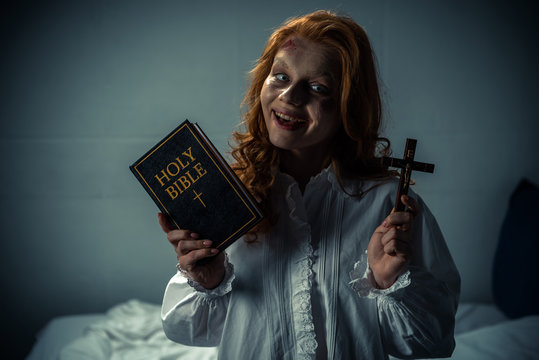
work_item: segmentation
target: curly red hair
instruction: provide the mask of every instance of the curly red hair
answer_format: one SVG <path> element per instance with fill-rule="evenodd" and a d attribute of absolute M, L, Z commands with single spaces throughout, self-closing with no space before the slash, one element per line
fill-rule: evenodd
<path fill-rule="evenodd" d="M 242 103 L 246 109 L 243 115 L 244 132 L 234 132 L 233 136 L 236 144 L 231 153 L 236 162 L 233 167 L 245 184 L 269 211 L 268 199 L 274 180 L 273 170 L 279 166 L 279 151 L 270 143 L 262 112 L 260 95 L 263 84 L 270 72 L 276 53 L 286 40 L 293 35 L 305 38 L 322 44 L 336 53 L 341 66 L 340 112 L 343 124 L 332 141 L 328 154 L 333 167 L 339 181 L 344 177 L 379 178 L 390 174 L 382 165 L 379 156 L 389 154 L 390 140 L 379 136 L 382 112 L 377 73 L 373 51 L 366 33 L 353 19 L 326 11 L 317 11 L 304 16 L 289 19 L 271 35 L 259 59 L 250 73 L 250 86 Z"/>

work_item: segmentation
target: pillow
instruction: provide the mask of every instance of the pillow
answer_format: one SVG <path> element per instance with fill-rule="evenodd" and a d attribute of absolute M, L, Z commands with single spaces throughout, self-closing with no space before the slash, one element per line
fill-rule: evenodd
<path fill-rule="evenodd" d="M 509 206 L 502 225 L 493 265 L 493 272 L 492 285 L 494 302 L 505 315 L 511 318 L 516 318 L 533 314 L 539 314 L 539 219 L 539 187 L 526 179 L 522 179 L 510 198 Z"/>

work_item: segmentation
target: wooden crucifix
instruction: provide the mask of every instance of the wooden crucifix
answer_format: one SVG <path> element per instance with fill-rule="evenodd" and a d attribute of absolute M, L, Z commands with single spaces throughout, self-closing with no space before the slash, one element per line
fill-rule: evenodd
<path fill-rule="evenodd" d="M 408 138 L 406 142 L 405 150 L 403 159 L 387 157 L 383 157 L 383 164 L 386 166 L 401 168 L 399 186 L 398 185 L 397 197 L 395 203 L 395 211 L 404 211 L 404 205 L 400 199 L 402 195 L 407 195 L 409 187 L 412 170 L 433 173 L 435 165 L 427 163 L 415 162 L 414 159 L 417 140 Z"/>

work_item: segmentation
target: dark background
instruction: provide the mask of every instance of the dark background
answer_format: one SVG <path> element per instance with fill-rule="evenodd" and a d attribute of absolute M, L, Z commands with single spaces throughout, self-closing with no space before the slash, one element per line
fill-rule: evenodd
<path fill-rule="evenodd" d="M 538 98 L 537 5 L 530 1 L 299 1 L 99 1 L 21 1 L 2 4 L 1 38 L 0 151 L 2 158 L 0 182 L 2 305 L 3 342 L 20 358 L 29 351 L 37 331 L 54 316 L 104 311 L 115 304 L 134 298 L 159 304 L 166 283 L 175 271 L 176 257 L 157 224 L 157 209 L 127 168 L 133 161 L 186 118 L 199 123 L 225 154 L 229 137 L 239 120 L 240 106 L 246 87 L 246 75 L 261 52 L 270 32 L 287 18 L 325 7 L 347 13 L 366 28 L 376 49 L 386 108 L 385 135 L 392 140 L 397 157 L 401 155 L 406 137 L 419 138 L 416 160 L 436 163 L 435 175 L 415 174 L 416 190 L 423 196 L 438 219 L 462 276 L 462 301 L 491 302 L 491 265 L 501 224 L 510 194 L 522 176 L 539 183 Z"/>

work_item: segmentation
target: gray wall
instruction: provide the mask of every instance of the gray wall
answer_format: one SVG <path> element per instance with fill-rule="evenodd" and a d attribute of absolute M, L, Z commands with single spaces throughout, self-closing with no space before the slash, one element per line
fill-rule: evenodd
<path fill-rule="evenodd" d="M 99 312 L 128 299 L 134 298 L 159 303 L 168 278 L 175 272 L 175 256 L 156 222 L 157 209 L 128 170 L 128 165 L 186 117 L 200 123 L 219 148 L 227 152 L 227 141 L 239 118 L 239 106 L 245 90 L 246 74 L 261 51 L 272 29 L 290 16 L 322 8 L 338 9 L 351 15 L 368 30 L 377 53 L 387 111 L 385 133 L 393 142 L 396 156 L 401 154 L 406 136 L 419 138 L 417 160 L 437 163 L 435 175 L 416 174 L 417 188 L 437 217 L 462 275 L 462 299 L 468 301 L 490 301 L 490 270 L 498 234 L 510 193 L 523 175 L 539 184 L 538 103 L 536 88 L 538 77 L 537 28 L 531 24 L 538 7 L 525 2 L 477 1 L 277 1 L 257 3 L 250 0 L 222 1 L 132 1 L 25 2 L 3 13 L 0 126 L 2 162 L 0 181 L 1 260 L 4 330 L 17 323 L 19 330 L 8 330 L 20 350 L 31 344 L 34 332 L 53 316 L 86 312 Z"/>

